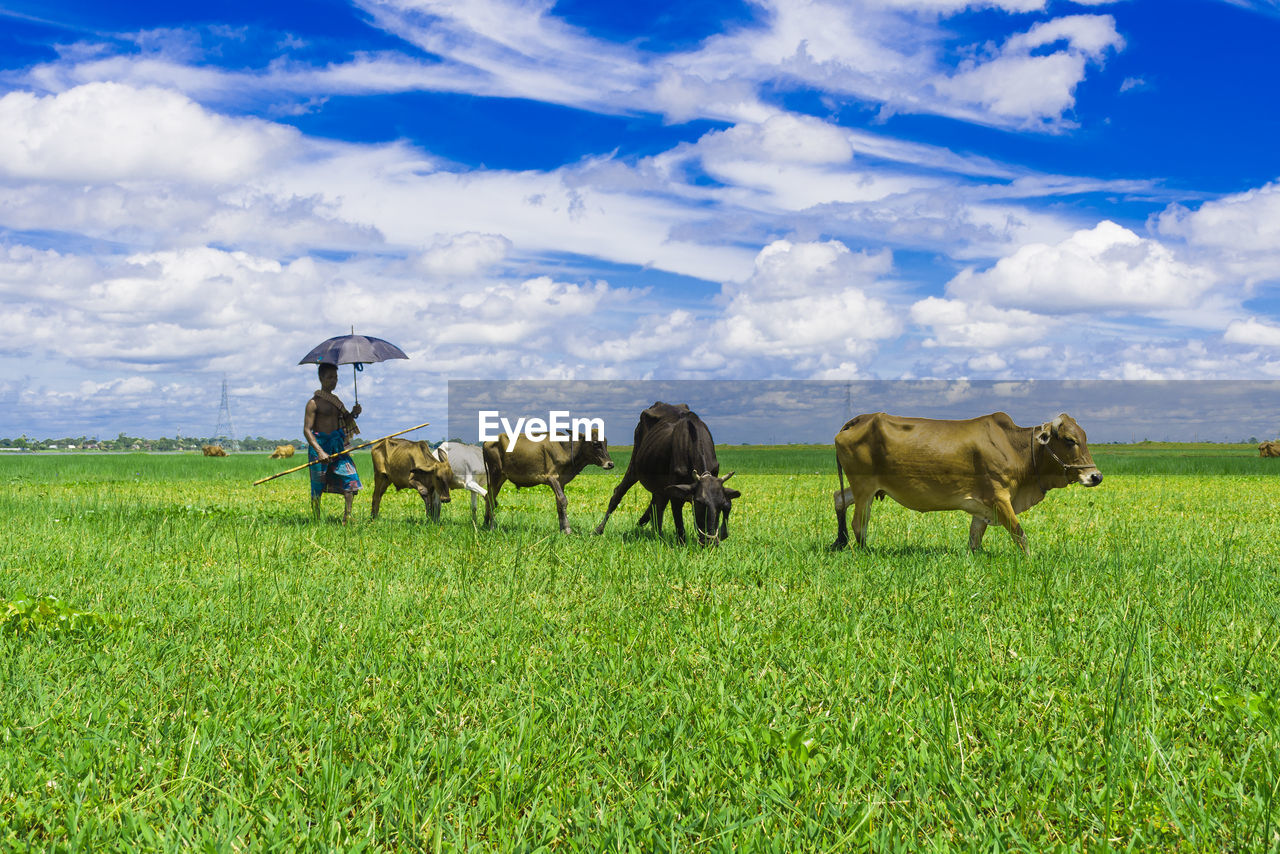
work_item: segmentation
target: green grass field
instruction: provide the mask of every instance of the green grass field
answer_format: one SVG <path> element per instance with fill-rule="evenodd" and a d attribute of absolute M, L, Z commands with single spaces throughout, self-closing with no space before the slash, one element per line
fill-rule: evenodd
<path fill-rule="evenodd" d="M 190 847 L 209 851 L 376 850 L 757 851 L 1085 849 L 1280 851 L 1280 460 L 1259 460 L 1253 447 L 1097 446 L 1093 452 L 1107 479 L 1097 490 L 1061 489 L 1021 516 L 1033 553 L 1022 559 L 1003 529 L 990 529 L 983 554 L 969 555 L 964 514 L 915 514 L 887 501 L 875 505 L 869 551 L 832 553 L 834 456 L 830 448 L 724 448 L 719 457 L 739 490 L 728 542 L 713 550 L 679 546 L 633 528 L 647 495 L 636 486 L 600 538 L 590 535 L 622 470 L 581 475 L 568 489 L 573 536 L 558 535 L 550 491 L 503 489 L 498 531 L 475 530 L 462 494 L 430 525 L 415 493 L 389 494 L 374 524 L 362 493 L 353 525 L 339 526 L 340 498 L 327 495 L 325 521 L 310 520 L 304 472 L 254 488 L 250 482 L 286 466 L 261 454 L 216 459 L 139 454 L 0 457 L 1 557 L 0 850 L 130 851 Z M 367 455 L 356 455 L 367 485 L 372 481 Z"/>

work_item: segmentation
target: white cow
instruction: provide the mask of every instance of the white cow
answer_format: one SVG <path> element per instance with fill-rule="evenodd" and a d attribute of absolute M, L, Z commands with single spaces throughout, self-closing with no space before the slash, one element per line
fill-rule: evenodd
<path fill-rule="evenodd" d="M 458 442 L 442 442 L 434 451 L 436 459 L 447 460 L 453 473 L 453 479 L 450 483 L 450 488 L 465 489 L 470 493 L 473 522 L 475 521 L 478 499 L 486 496 L 488 479 L 481 447 Z"/>

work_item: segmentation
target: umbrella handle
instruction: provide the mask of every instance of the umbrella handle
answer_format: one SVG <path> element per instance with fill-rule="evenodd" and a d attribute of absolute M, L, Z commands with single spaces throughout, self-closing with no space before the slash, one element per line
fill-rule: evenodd
<path fill-rule="evenodd" d="M 363 369 L 361 364 L 357 362 L 353 364 L 353 407 L 358 405 L 358 383 L 357 372 Z M 351 332 L 354 337 L 354 326 L 350 326 Z"/>

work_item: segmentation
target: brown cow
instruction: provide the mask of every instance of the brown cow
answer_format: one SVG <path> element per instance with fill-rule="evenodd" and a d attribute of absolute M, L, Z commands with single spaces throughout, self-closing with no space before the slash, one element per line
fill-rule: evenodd
<path fill-rule="evenodd" d="M 204 456 L 209 457 L 227 457 L 227 452 L 219 445 L 204 445 L 201 449 Z"/>
<path fill-rule="evenodd" d="M 280 459 L 289 458 L 293 456 L 295 452 L 295 447 L 291 444 L 277 446 L 270 456 L 271 459 Z"/>
<path fill-rule="evenodd" d="M 441 504 L 450 501 L 449 484 L 453 476 L 447 461 L 436 460 L 427 441 L 413 441 L 396 438 L 382 439 L 371 447 L 371 455 L 374 471 L 374 490 L 371 509 L 371 519 L 377 518 L 383 493 L 393 484 L 398 491 L 408 488 L 414 488 L 423 499 L 428 517 L 434 520 L 439 520 Z"/>
<path fill-rule="evenodd" d="M 509 451 L 510 438 L 504 432 L 496 440 L 484 442 L 483 448 L 488 484 L 484 524 L 492 527 L 497 495 L 505 481 L 510 480 L 517 488 L 544 485 L 550 487 L 555 496 L 561 532 L 572 533 L 566 517 L 567 499 L 562 489 L 588 465 L 598 465 L 607 470 L 614 467 L 603 435 L 593 439 L 577 439 L 569 441 L 554 441 L 548 438 L 539 442 L 520 436 Z"/>
<path fill-rule="evenodd" d="M 854 534 L 858 545 L 865 546 L 871 501 L 886 495 L 916 511 L 964 510 L 973 516 L 968 547 L 978 551 L 986 528 L 993 520 L 1004 526 L 1023 553 L 1030 553 L 1017 514 L 1042 501 L 1048 490 L 1076 483 L 1092 488 L 1104 478 L 1091 459 L 1084 431 L 1067 413 L 1036 427 L 1019 427 L 1003 412 L 962 421 L 901 417 L 881 413 L 861 415 L 846 423 L 835 439 L 841 488 L 834 496 L 838 527 L 834 549 L 848 544 L 846 510 L 854 504 Z M 842 487 L 847 475 L 850 487 Z"/>
<path fill-rule="evenodd" d="M 1272 441 L 1264 441 L 1258 446 L 1260 457 L 1267 458 L 1280 457 L 1280 442 Z"/>

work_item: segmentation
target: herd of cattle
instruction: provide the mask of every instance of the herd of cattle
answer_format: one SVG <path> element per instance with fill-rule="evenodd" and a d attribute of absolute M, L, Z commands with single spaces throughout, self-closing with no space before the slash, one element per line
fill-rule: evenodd
<path fill-rule="evenodd" d="M 872 502 L 888 496 L 901 505 L 920 512 L 962 510 L 970 514 L 969 549 L 978 550 L 988 526 L 994 522 L 1006 529 L 1024 554 L 1029 547 L 1017 515 L 1040 502 L 1050 490 L 1073 485 L 1096 487 L 1103 479 L 1088 450 L 1085 431 L 1067 413 L 1036 427 L 1020 427 L 1003 411 L 967 420 L 940 420 L 894 416 L 882 413 L 860 415 L 846 422 L 835 437 L 839 489 L 833 495 L 837 532 L 833 548 L 845 548 L 849 541 L 848 509 L 853 508 L 853 537 L 858 546 L 865 546 Z M 485 500 L 484 525 L 493 526 L 498 493 L 507 481 L 518 487 L 547 486 L 555 496 L 560 531 L 570 533 L 564 487 L 589 465 L 613 469 L 604 435 L 573 441 L 513 439 L 504 434 L 480 446 L 446 441 L 433 449 L 428 442 L 389 438 L 373 445 L 374 487 L 371 512 L 376 519 L 386 489 L 415 489 L 423 499 L 428 517 L 436 521 L 454 489 L 469 492 L 473 522 L 480 497 Z M 642 412 L 635 429 L 631 459 L 595 532 L 599 535 L 626 493 L 638 481 L 650 494 L 650 502 L 636 525 L 651 523 L 658 532 L 669 506 L 678 541 L 685 542 L 684 505 L 691 503 L 696 537 L 704 545 L 726 540 L 732 503 L 741 493 L 725 485 L 734 472 L 721 478 L 713 440 L 707 425 L 686 405 L 657 402 Z M 1261 457 L 1280 457 L 1280 442 L 1267 441 L 1258 446 Z M 296 449 L 282 444 L 270 457 L 290 458 Z M 204 446 L 205 456 L 226 456 L 221 446 Z"/>
<path fill-rule="evenodd" d="M 1027 552 L 1027 541 L 1016 515 L 1041 501 L 1049 490 L 1076 483 L 1090 488 L 1101 483 L 1102 476 L 1090 457 L 1084 430 L 1066 413 L 1037 427 L 1018 427 L 1004 412 L 964 421 L 905 418 L 878 413 L 850 419 L 835 437 L 840 488 L 833 496 L 837 522 L 836 549 L 848 545 L 847 509 L 854 507 L 854 539 L 865 546 L 871 503 L 886 496 L 917 511 L 964 510 L 973 516 L 968 545 L 976 551 L 990 522 L 1006 527 L 1017 546 Z M 504 434 L 480 447 L 447 441 L 433 450 L 428 442 L 386 438 L 373 446 L 374 488 L 371 513 L 376 517 L 386 489 L 415 489 L 422 497 L 428 516 L 435 519 L 455 488 L 470 492 L 474 520 L 478 498 L 485 498 L 484 524 L 492 527 L 498 494 L 507 481 L 519 487 L 548 486 L 555 496 L 560 531 L 570 533 L 564 487 L 589 465 L 614 468 L 603 435 L 577 441 L 533 441 Z M 696 536 L 703 545 L 727 539 L 732 503 L 741 493 L 726 484 L 734 473 L 722 477 L 710 429 L 688 406 L 657 402 L 642 412 L 635 429 L 631 459 L 595 532 L 599 535 L 629 489 L 638 481 L 651 496 L 638 525 L 650 523 L 659 531 L 669 506 L 678 541 L 685 542 L 684 505 L 691 503 Z"/>

